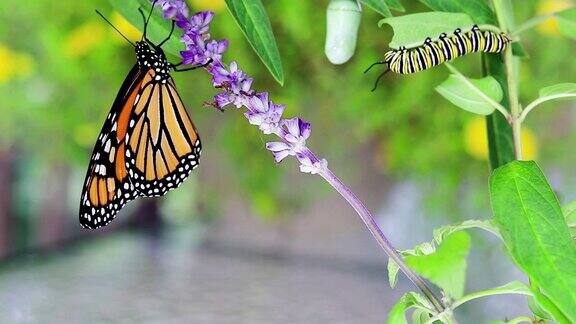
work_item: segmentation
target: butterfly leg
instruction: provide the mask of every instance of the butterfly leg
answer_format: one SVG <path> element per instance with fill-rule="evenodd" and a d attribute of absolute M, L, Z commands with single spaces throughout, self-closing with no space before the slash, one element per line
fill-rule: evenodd
<path fill-rule="evenodd" d="M 181 72 L 193 70 L 200 68 L 205 67 L 212 63 L 214 61 L 211 59 L 209 59 L 205 64 L 192 66 L 193 67 L 183 68 L 179 69 L 178 67 L 182 65 L 184 63 L 173 64 L 171 65 L 172 69 L 176 72 Z"/>

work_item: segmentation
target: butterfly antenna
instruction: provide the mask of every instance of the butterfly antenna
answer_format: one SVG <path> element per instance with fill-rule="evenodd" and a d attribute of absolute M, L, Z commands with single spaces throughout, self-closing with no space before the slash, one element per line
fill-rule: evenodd
<path fill-rule="evenodd" d="M 390 70 L 391 69 L 387 69 L 387 70 L 380 74 L 376 80 L 375 85 L 374 83 L 374 88 L 370 91 L 374 92 L 377 89 L 379 82 L 383 76 L 387 74 Z"/>
<path fill-rule="evenodd" d="M 376 62 L 369 66 L 364 72 L 364 74 L 371 70 L 374 66 L 384 64 L 386 64 L 386 62 L 382 61 L 378 61 L 380 62 Z"/>
<path fill-rule="evenodd" d="M 135 44 L 128 39 L 124 34 L 107 19 L 102 13 L 97 10 L 95 10 L 98 15 L 105 21 L 115 30 L 129 43 L 133 46 L 135 47 Z"/>
<path fill-rule="evenodd" d="M 142 15 L 144 19 L 144 31 L 142 36 L 142 40 L 146 39 L 146 36 L 148 24 L 151 18 L 155 6 L 158 1 L 159 0 L 154 0 L 153 2 L 147 18 L 145 16 L 142 10 L 142 8 L 139 8 L 139 10 Z"/>

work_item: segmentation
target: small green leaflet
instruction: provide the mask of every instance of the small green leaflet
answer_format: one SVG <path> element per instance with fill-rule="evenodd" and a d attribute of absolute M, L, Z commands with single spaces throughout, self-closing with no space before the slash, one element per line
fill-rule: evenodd
<path fill-rule="evenodd" d="M 438 86 L 435 90 L 449 101 L 460 108 L 473 113 L 481 115 L 489 115 L 493 113 L 495 109 L 486 98 L 487 96 L 496 102 L 500 102 L 503 97 L 503 92 L 501 86 L 494 78 L 489 76 L 481 79 L 467 79 L 476 87 L 472 87 L 459 76 L 452 73 L 448 79 Z"/>
<path fill-rule="evenodd" d="M 431 12 L 426 12 L 382 19 L 379 23 L 380 27 L 385 24 L 390 25 L 394 31 L 394 35 L 389 45 L 392 48 L 397 49 L 402 46 L 409 47 L 415 47 L 421 45 L 429 37 L 435 40 L 442 33 L 450 34 L 459 27 L 463 30 L 468 30 L 475 24 L 468 15 L 459 13 Z"/>
<path fill-rule="evenodd" d="M 377 12 L 386 17 L 391 17 L 392 15 L 385 1 L 383 0 L 361 0 L 362 3 L 368 6 Z"/>
<path fill-rule="evenodd" d="M 391 309 L 388 315 L 387 322 L 389 324 L 407 324 L 405 316 L 406 311 L 412 308 L 415 308 L 424 312 L 425 313 L 433 314 L 434 307 L 430 303 L 426 298 L 419 294 L 414 292 L 410 292 L 402 296 L 395 306 Z"/>
<path fill-rule="evenodd" d="M 432 254 L 419 256 L 407 256 L 405 259 L 409 267 L 441 288 L 450 297 L 456 299 L 462 297 L 464 292 L 467 263 L 466 259 L 470 248 L 470 237 L 468 233 L 461 231 L 452 234 L 445 238 L 441 245 Z"/>
<path fill-rule="evenodd" d="M 539 91 L 539 96 L 542 97 L 547 97 L 566 94 L 567 95 L 571 94 L 576 95 L 576 83 L 562 83 L 551 86 L 550 86 L 543 88 Z"/>
<path fill-rule="evenodd" d="M 576 8 L 571 8 L 560 12 L 555 15 L 557 20 L 559 29 L 561 33 L 565 36 L 569 38 L 576 39 Z"/>
<path fill-rule="evenodd" d="M 433 10 L 435 11 L 448 12 L 458 12 L 467 14 L 474 18 L 474 21 L 478 24 L 496 24 L 496 17 L 490 7 L 485 0 L 419 0 Z"/>

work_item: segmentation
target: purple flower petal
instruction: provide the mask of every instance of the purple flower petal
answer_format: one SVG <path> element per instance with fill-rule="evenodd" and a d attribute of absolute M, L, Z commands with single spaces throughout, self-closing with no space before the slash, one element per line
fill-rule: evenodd
<path fill-rule="evenodd" d="M 283 142 L 270 142 L 266 144 L 266 148 L 272 152 L 274 156 L 275 161 L 278 163 L 288 156 L 294 154 L 291 150 L 290 146 Z"/>

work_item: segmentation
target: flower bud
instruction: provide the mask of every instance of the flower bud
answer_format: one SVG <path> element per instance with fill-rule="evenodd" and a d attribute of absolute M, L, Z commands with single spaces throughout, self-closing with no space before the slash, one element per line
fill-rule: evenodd
<path fill-rule="evenodd" d="M 325 53 L 329 61 L 334 64 L 342 64 L 348 61 L 353 55 L 355 51 L 358 31 L 361 19 L 361 8 L 359 4 L 356 0 L 331 0 L 327 8 L 327 30 L 325 48 Z"/>

